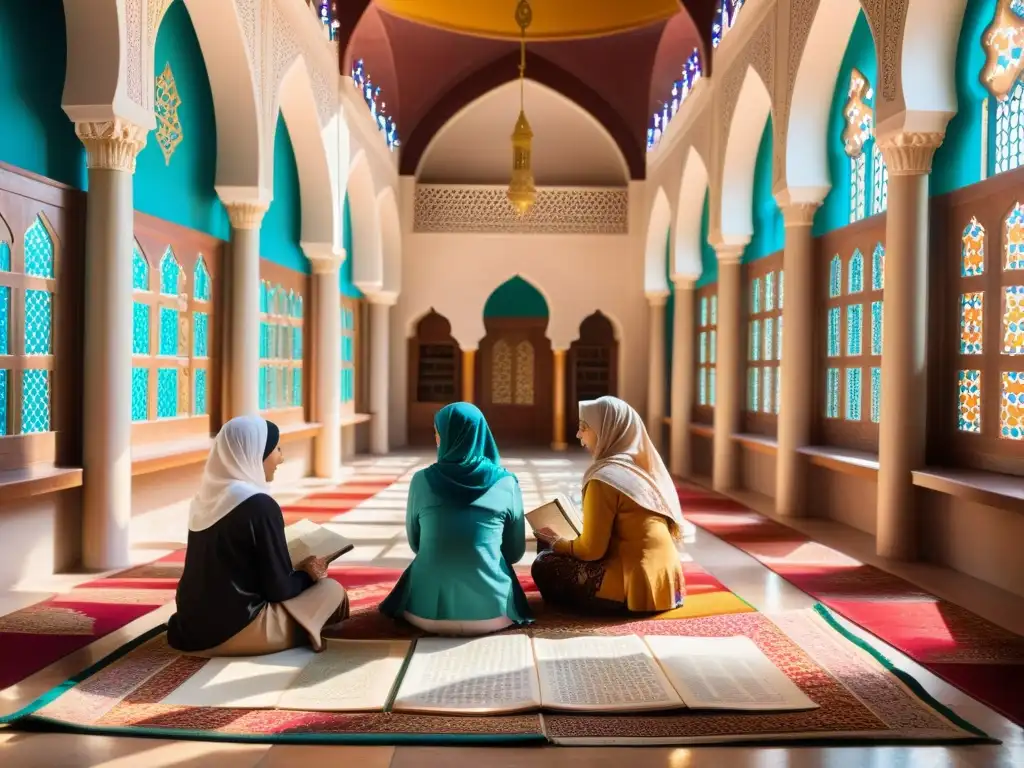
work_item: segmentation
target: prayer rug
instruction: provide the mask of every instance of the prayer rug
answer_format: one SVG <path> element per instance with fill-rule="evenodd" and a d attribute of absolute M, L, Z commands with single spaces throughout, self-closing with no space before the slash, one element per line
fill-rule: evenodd
<path fill-rule="evenodd" d="M 508 716 L 427 716 L 388 712 L 361 714 L 292 710 L 198 707 L 162 702 L 210 661 L 169 650 L 162 628 L 156 628 L 7 719 L 15 728 L 111 735 L 254 743 L 473 744 L 553 743 L 567 745 L 627 744 L 832 743 L 948 743 L 988 742 L 992 740 L 934 700 L 910 677 L 890 666 L 879 654 L 841 630 L 827 610 L 819 607 L 772 617 L 753 612 L 685 619 L 609 619 L 573 617 L 553 612 L 539 614 L 536 627 L 512 631 L 576 632 L 717 637 L 748 636 L 819 708 L 802 712 L 743 713 L 694 710 L 633 715 L 531 714 Z M 394 637 L 397 623 L 378 626 Z"/>
<path fill-rule="evenodd" d="M 740 503 L 694 485 L 679 483 L 679 494 L 686 519 L 751 556 L 801 590 L 900 651 L 930 671 L 1020 725 L 1024 725 L 1024 698 L 1019 693 L 1024 687 L 1024 638 L 948 601 L 939 598 L 901 578 L 847 556 L 792 529 L 752 511 Z"/>
<path fill-rule="evenodd" d="M 13 685 L 64 657 L 121 628 L 173 600 L 184 562 L 184 548 L 150 563 L 125 570 L 109 577 L 89 581 L 67 592 L 0 617 L 0 691 Z M 361 477 L 325 492 L 352 500 L 354 506 L 374 496 L 395 483 L 398 478 L 375 476 L 366 480 Z M 285 514 L 287 522 L 318 516 L 301 511 Z M 345 585 L 347 569 L 340 568 L 335 576 Z M 336 510 L 330 513 L 330 518 L 339 514 Z"/>

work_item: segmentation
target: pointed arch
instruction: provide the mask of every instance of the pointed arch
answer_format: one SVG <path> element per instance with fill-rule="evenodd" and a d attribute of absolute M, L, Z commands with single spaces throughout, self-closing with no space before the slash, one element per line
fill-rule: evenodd
<path fill-rule="evenodd" d="M 933 130 L 944 130 L 946 122 L 957 111 L 956 76 L 957 47 L 967 0 L 908 0 L 903 30 L 902 50 L 900 62 L 903 101 L 907 112 L 932 113 L 941 121 Z"/>
<path fill-rule="evenodd" d="M 389 186 L 378 195 L 376 202 L 376 209 L 380 230 L 382 266 L 382 280 L 383 292 L 392 296 L 397 296 L 401 290 L 402 252 L 402 234 L 398 208 L 393 188 Z"/>
<path fill-rule="evenodd" d="M 179 262 L 174 253 L 172 248 L 168 246 L 162 256 L 159 265 L 159 291 L 162 295 L 169 296 L 175 296 L 179 295 L 182 269 Z"/>
<path fill-rule="evenodd" d="M 681 276 L 699 278 L 702 271 L 701 227 L 704 201 L 708 187 L 708 177 L 707 166 L 697 149 L 691 146 L 688 151 L 684 163 L 677 203 L 674 232 L 674 244 L 670 269 L 672 276 Z"/>
<path fill-rule="evenodd" d="M 671 223 L 671 209 L 664 188 L 658 187 L 648 222 L 645 250 L 644 293 L 668 293 L 666 271 L 667 246 Z"/>
<path fill-rule="evenodd" d="M 360 150 L 349 171 L 346 187 L 351 217 L 353 254 L 347 254 L 352 261 L 353 283 L 365 293 L 375 293 L 383 289 L 384 281 L 383 256 L 373 179 L 365 152 Z"/>
<path fill-rule="evenodd" d="M 753 232 L 752 214 L 754 173 L 758 150 L 772 106 L 771 97 L 764 81 L 753 66 L 747 67 L 728 129 L 723 162 L 719 221 L 722 239 L 725 244 L 742 244 L 748 241 Z"/>
<path fill-rule="evenodd" d="M 200 254 L 197 259 L 193 272 L 193 300 L 208 302 L 212 300 L 212 294 L 211 277 L 202 254 Z"/>

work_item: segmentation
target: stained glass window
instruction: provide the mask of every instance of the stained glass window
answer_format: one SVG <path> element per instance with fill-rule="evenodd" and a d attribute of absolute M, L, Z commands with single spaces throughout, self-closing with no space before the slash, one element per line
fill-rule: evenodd
<path fill-rule="evenodd" d="M 961 277 L 971 277 L 983 274 L 985 265 L 985 228 L 973 217 L 965 228 L 962 236 L 961 257 Z"/>
<path fill-rule="evenodd" d="M 717 298 L 712 292 L 715 286 L 709 286 L 699 289 L 697 319 L 698 333 L 697 356 L 697 407 L 712 408 L 715 403 L 715 360 L 717 305 Z"/>
<path fill-rule="evenodd" d="M 712 43 L 714 48 L 718 47 L 725 36 L 735 24 L 740 10 L 744 4 L 744 0 L 718 0 L 712 27 Z"/>
<path fill-rule="evenodd" d="M 647 150 L 649 151 L 656 146 L 665 132 L 669 123 L 676 114 L 691 92 L 695 84 L 701 76 L 702 72 L 700 57 L 698 49 L 694 48 L 682 67 L 680 77 L 673 83 L 669 96 L 651 116 L 647 133 Z"/>
<path fill-rule="evenodd" d="M 1006 252 L 1004 266 L 1004 270 L 1024 270 L 1024 206 L 1017 202 L 1006 219 L 1005 233 L 1006 241 Z"/>
<path fill-rule="evenodd" d="M 386 103 L 381 94 L 381 86 L 375 86 L 366 70 L 363 58 L 359 59 L 352 64 L 351 76 L 354 86 L 359 90 L 371 113 L 379 129 L 384 135 L 387 145 L 391 151 L 400 146 L 400 142 L 395 121 L 387 112 Z"/>
<path fill-rule="evenodd" d="M 1013 440 L 1024 440 L 1024 372 L 1020 371 L 1002 371 L 1000 410 L 1000 434 L 1003 438 Z"/>
<path fill-rule="evenodd" d="M 835 254 L 830 262 L 829 277 L 829 298 L 836 298 L 842 295 L 842 261 L 838 254 Z"/>
<path fill-rule="evenodd" d="M 336 7 L 337 0 L 317 0 L 315 9 L 319 19 L 323 25 L 324 30 L 329 40 L 334 41 L 336 37 L 338 29 L 340 29 L 340 23 L 337 18 Z"/>
<path fill-rule="evenodd" d="M 826 418 L 833 419 L 839 419 L 840 385 L 839 368 L 828 368 L 826 375 Z"/>
<path fill-rule="evenodd" d="M 844 150 L 849 159 L 849 180 L 850 186 L 849 219 L 851 223 L 861 220 L 866 216 L 867 208 L 868 157 L 865 151 L 873 136 L 874 124 L 874 115 L 871 103 L 873 99 L 873 91 L 866 77 L 857 68 L 851 68 L 847 100 L 844 106 L 844 124 L 842 134 Z"/>
<path fill-rule="evenodd" d="M 995 103 L 994 143 L 995 147 L 993 167 L 996 174 L 1019 167 L 1024 161 L 1024 134 L 1021 129 L 1022 110 L 1024 110 L 1024 86 L 1019 79 L 1024 67 L 1024 48 L 1021 41 L 1024 37 L 1024 4 L 1017 0 L 997 0 L 992 20 L 981 36 L 986 58 L 981 74 L 981 79 Z"/>
<path fill-rule="evenodd" d="M 21 263 L 17 263 L 8 242 L 0 245 L 0 346 L 3 354 L 24 356 L 25 364 L 20 371 L 2 371 L 2 407 L 0 434 L 37 434 L 51 431 L 51 407 L 53 380 L 54 348 L 53 326 L 57 252 L 53 235 L 42 215 L 36 215 L 25 231 Z M 21 328 L 20 340 L 12 338 L 12 317 L 20 306 Z M 8 401 L 17 391 L 17 379 L 20 375 L 20 407 L 11 408 Z M 7 282 L 18 272 L 27 277 L 32 278 L 31 282 Z M 16 423 L 11 425 L 12 416 Z"/>
<path fill-rule="evenodd" d="M 355 386 L 355 374 L 356 360 L 355 341 L 357 337 L 356 316 L 357 306 L 354 301 L 342 298 L 341 317 L 341 403 L 353 403 L 356 397 Z"/>
<path fill-rule="evenodd" d="M 980 433 L 982 424 L 981 403 L 981 381 L 982 375 L 980 370 L 959 370 L 958 375 L 958 429 L 963 432 Z"/>
<path fill-rule="evenodd" d="M 872 166 L 872 214 L 878 214 L 887 210 L 888 194 L 888 169 L 880 148 L 876 142 L 872 142 L 871 160 Z"/>
<path fill-rule="evenodd" d="M 850 261 L 848 277 L 848 286 L 847 290 L 848 294 L 854 294 L 862 292 L 864 288 L 864 259 L 859 249 L 855 249 Z"/>
<path fill-rule="evenodd" d="M 983 314 L 984 292 L 971 292 L 960 295 L 960 353 L 966 355 L 972 355 L 983 354 Z"/>
<path fill-rule="evenodd" d="M 1003 332 L 1003 355 L 1024 355 L 1024 285 L 1011 285 L 1004 288 L 1003 316 L 1002 328 Z"/>
<path fill-rule="evenodd" d="M 748 266 L 748 310 L 747 403 L 746 411 L 751 417 L 755 414 L 775 416 L 778 412 L 778 400 L 776 382 L 779 367 L 780 353 L 778 329 L 781 325 L 781 307 L 777 291 L 780 284 L 777 271 L 773 268 L 781 259 L 774 255 Z M 743 431 L 770 435 L 774 435 L 774 422 L 747 417 Z"/>
<path fill-rule="evenodd" d="M 258 402 L 260 410 L 270 410 L 284 408 L 297 408 L 303 406 L 303 384 L 302 371 L 303 349 L 303 301 L 301 295 L 278 284 L 262 281 L 260 299 L 261 316 L 260 341 L 261 374 L 258 384 Z"/>
<path fill-rule="evenodd" d="M 211 278 L 205 261 L 200 255 L 193 270 L 192 354 L 192 369 L 193 373 L 192 392 L 192 415 L 208 415 L 208 376 L 210 337 L 210 303 L 212 299 Z"/>

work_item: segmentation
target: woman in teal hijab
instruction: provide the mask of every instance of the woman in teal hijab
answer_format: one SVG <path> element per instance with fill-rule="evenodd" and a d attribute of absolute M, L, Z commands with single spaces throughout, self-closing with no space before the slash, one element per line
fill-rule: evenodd
<path fill-rule="evenodd" d="M 511 566 L 525 555 L 525 523 L 521 493 L 516 476 L 501 467 L 497 447 L 483 414 L 472 404 L 461 402 L 445 406 L 436 415 L 434 421 L 438 451 L 438 462 L 414 475 L 409 490 L 406 521 L 408 541 L 416 557 L 379 609 L 391 618 L 402 618 L 427 632 L 452 635 L 480 635 L 532 621 L 525 595 Z"/>

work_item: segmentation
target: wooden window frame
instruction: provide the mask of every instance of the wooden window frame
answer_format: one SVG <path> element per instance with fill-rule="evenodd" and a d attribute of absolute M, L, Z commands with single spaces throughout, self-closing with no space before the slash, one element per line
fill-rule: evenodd
<path fill-rule="evenodd" d="M 133 301 L 149 305 L 150 354 L 133 356 L 132 367 L 148 369 L 148 420 L 132 422 L 131 441 L 133 445 L 141 446 L 209 436 L 218 430 L 221 422 L 219 393 L 220 389 L 219 342 L 220 322 L 220 267 L 225 243 L 213 237 L 136 211 L 134 218 L 135 240 L 148 264 L 149 289 L 145 292 L 133 290 Z M 188 401 L 186 410 L 181 407 L 181 386 L 179 382 L 179 416 L 157 418 L 158 369 L 168 367 L 169 357 L 159 355 L 159 310 L 162 306 L 179 310 L 179 353 L 175 358 L 179 371 L 187 379 Z M 182 271 L 178 294 L 175 298 L 160 293 L 160 262 L 170 247 Z M 208 355 L 204 358 L 195 357 L 194 320 L 196 311 L 207 314 Z M 200 258 L 204 262 L 211 283 L 210 302 L 195 299 L 195 267 Z M 207 405 L 205 414 L 195 414 L 195 386 L 196 370 L 207 370 Z"/>
<path fill-rule="evenodd" d="M 817 240 L 815 285 L 817 285 L 816 296 L 814 340 L 815 348 L 815 443 L 823 445 L 874 453 L 878 452 L 879 423 L 872 421 L 871 404 L 871 384 L 872 368 L 882 369 L 882 356 L 871 354 L 871 308 L 874 301 L 884 301 L 884 268 L 882 289 L 873 289 L 873 254 L 877 244 L 885 245 L 885 215 L 876 215 L 825 235 Z M 859 421 L 846 420 L 846 369 L 861 368 L 861 417 Z M 847 307 L 862 304 L 861 325 L 861 355 L 847 356 Z M 839 369 L 839 393 L 838 418 L 828 418 L 827 413 L 827 378 L 830 367 Z M 859 250 L 864 260 L 863 290 L 855 294 L 849 294 L 849 266 L 855 250 Z M 827 356 L 829 309 L 838 308 L 840 315 L 839 356 Z M 830 297 L 830 265 L 833 257 L 838 254 L 842 264 L 840 296 Z"/>
<path fill-rule="evenodd" d="M 775 253 L 744 265 L 745 304 L 746 318 L 746 345 L 742 432 L 774 437 L 777 431 L 778 409 L 782 399 L 778 389 L 781 383 L 780 379 L 782 306 L 779 300 L 781 295 L 780 286 L 783 280 L 783 251 Z M 756 371 L 758 381 L 756 410 L 751 410 L 751 373 Z M 770 381 L 771 392 L 770 411 L 763 411 L 766 381 Z M 759 285 L 759 310 L 754 312 L 754 285 Z M 754 348 L 754 323 L 758 324 L 758 348 L 756 356 Z M 767 358 L 769 321 L 771 321 L 771 359 Z M 771 290 L 770 302 L 768 294 L 769 286 Z"/>
<path fill-rule="evenodd" d="M 715 404 L 715 387 L 717 363 L 717 283 L 713 283 L 697 289 L 695 299 L 695 326 L 697 330 L 694 357 L 695 382 L 692 421 L 698 424 L 712 424 Z M 703 405 L 700 401 L 700 385 L 702 375 L 707 377 L 707 400 Z M 707 338 L 706 361 L 701 363 L 701 354 L 702 338 Z M 702 307 L 706 301 L 707 312 L 706 321 L 702 324 Z"/>
<path fill-rule="evenodd" d="M 342 340 L 341 369 L 341 379 L 342 392 L 341 411 L 343 415 L 353 415 L 358 412 L 358 405 L 362 402 L 363 392 L 363 383 L 359 374 L 361 367 L 360 363 L 363 350 L 363 341 L 361 337 L 364 325 L 362 307 L 363 301 L 351 297 L 340 296 L 341 310 L 341 339 L 351 339 L 352 349 L 351 360 L 345 361 L 343 352 L 345 342 Z M 344 399 L 344 383 L 345 373 L 349 369 L 352 373 L 352 397 L 348 400 Z M 351 319 L 351 327 L 346 327 L 346 312 Z"/>
<path fill-rule="evenodd" d="M 941 389 L 937 399 L 941 405 L 934 417 L 942 425 L 938 432 L 943 436 L 932 450 L 931 460 L 938 464 L 1024 476 L 1024 441 L 1000 438 L 1001 373 L 1013 370 L 1024 371 L 1024 355 L 1003 354 L 1003 324 L 1005 287 L 1024 284 L 1024 270 L 1005 271 L 1006 245 L 1005 220 L 1017 202 L 1024 204 L 1024 166 L 999 174 L 982 183 L 951 193 L 934 216 L 943 223 L 937 226 L 948 248 L 939 303 L 942 318 L 940 363 Z M 981 374 L 981 433 L 973 433 L 959 430 L 959 396 L 958 375 L 960 370 L 979 370 Z M 983 291 L 982 352 L 976 355 L 960 354 L 961 294 Z M 961 268 L 963 230 L 973 217 L 984 227 L 984 273 L 963 278 Z"/>
<path fill-rule="evenodd" d="M 285 346 L 288 352 L 288 357 L 270 358 L 260 357 L 260 377 L 264 375 L 265 366 L 271 365 L 289 369 L 285 388 L 288 393 L 292 393 L 292 377 L 297 369 L 302 377 L 301 391 L 302 401 L 300 405 L 273 406 L 260 411 L 263 416 L 281 426 L 286 426 L 306 423 L 311 396 L 312 377 L 306 375 L 306 371 L 314 370 L 312 364 L 305 365 L 312 358 L 311 330 L 313 323 L 306 323 L 306 319 L 311 315 L 310 288 L 311 275 L 297 272 L 265 259 L 260 259 L 260 283 L 276 288 L 280 286 L 287 292 L 294 292 L 302 302 L 302 317 L 291 317 L 286 307 L 284 314 L 260 311 L 260 324 L 271 321 L 289 328 L 299 328 L 303 346 L 301 359 L 293 358 L 292 333 L 287 334 Z"/>
<path fill-rule="evenodd" d="M 33 465 L 80 465 L 82 345 L 81 299 L 84 291 L 81 246 L 84 241 L 84 193 L 28 172 L 0 163 L 0 237 L 9 243 L 11 251 L 11 272 L 0 272 L 0 285 L 11 289 L 8 322 L 9 354 L 0 356 L 0 369 L 9 371 L 7 387 L 7 434 L 0 437 L 0 471 L 24 469 Z M 23 371 L 34 369 L 49 370 L 50 431 L 38 433 L 20 434 L 22 409 L 21 386 Z M 51 292 L 51 353 L 47 355 L 24 355 L 24 317 L 25 291 L 33 289 Z M 24 236 L 39 216 L 51 239 L 54 250 L 54 279 L 24 275 Z"/>

